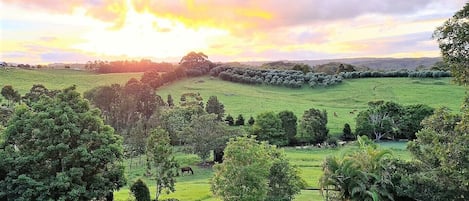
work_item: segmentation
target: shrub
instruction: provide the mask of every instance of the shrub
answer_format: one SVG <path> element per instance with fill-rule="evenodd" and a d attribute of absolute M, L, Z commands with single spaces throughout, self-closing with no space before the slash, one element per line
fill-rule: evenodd
<path fill-rule="evenodd" d="M 150 193 L 148 188 L 146 184 L 140 179 L 138 179 L 131 187 L 130 189 L 136 199 L 136 201 L 150 201 Z"/>

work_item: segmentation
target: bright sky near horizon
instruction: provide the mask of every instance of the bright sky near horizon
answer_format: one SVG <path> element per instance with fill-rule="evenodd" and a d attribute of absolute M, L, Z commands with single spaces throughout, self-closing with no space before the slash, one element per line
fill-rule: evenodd
<path fill-rule="evenodd" d="M 438 44 L 432 38 L 433 31 L 462 7 L 468 1 L 462 0 L 198 0 L 12 0 L 0 0 L 0 61 L 19 63 L 41 64 L 59 62 L 75 62 L 84 63 L 90 60 L 107 60 L 140 59 L 144 58 L 160 61 L 174 62 L 190 51 L 204 52 L 213 61 L 293 60 L 365 57 L 434 57 L 439 56 Z"/>

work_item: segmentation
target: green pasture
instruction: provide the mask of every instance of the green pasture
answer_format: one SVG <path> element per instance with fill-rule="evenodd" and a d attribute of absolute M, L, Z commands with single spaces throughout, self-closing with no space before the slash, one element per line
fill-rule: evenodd
<path fill-rule="evenodd" d="M 10 69 L 6 70 L 0 70 L 0 86 L 11 85 L 23 95 L 35 84 L 42 84 L 49 89 L 62 89 L 76 84 L 78 92 L 83 92 L 97 86 L 104 85 L 108 85 L 116 83 L 123 84 L 133 77 L 140 79 L 142 73 L 121 73 L 101 74 L 97 74 L 85 71 L 69 70 L 49 70 L 51 69 L 37 70 Z"/>
<path fill-rule="evenodd" d="M 210 191 L 210 186 L 209 182 L 213 174 L 212 168 L 202 168 L 196 165 L 201 162 L 196 155 L 177 152 L 176 157 L 181 166 L 191 166 L 196 174 L 192 175 L 182 175 L 177 178 L 176 188 L 176 192 L 166 195 L 161 198 L 176 198 L 182 201 L 220 201 L 220 199 L 214 197 Z M 339 157 L 358 148 L 352 143 L 340 148 L 327 148 L 295 147 L 284 148 L 287 157 L 291 163 L 299 167 L 301 171 L 301 176 L 307 183 L 308 187 L 319 188 L 318 181 L 322 174 L 322 169 L 321 165 L 324 159 L 328 156 L 335 156 Z M 139 178 L 143 180 L 149 186 L 152 197 L 154 199 L 155 187 L 154 181 L 145 175 L 145 160 L 143 156 L 139 158 L 132 159 L 132 167 L 130 166 L 130 160 L 125 160 L 126 170 L 126 174 L 128 181 L 128 185 L 114 193 L 115 200 L 120 201 L 126 201 L 129 197 L 129 190 L 131 183 L 135 181 Z M 406 142 L 382 142 L 379 147 L 389 149 L 393 152 L 393 156 L 405 159 L 410 159 L 410 155 L 406 149 Z M 303 190 L 300 194 L 296 196 L 296 201 L 313 201 L 324 200 L 319 191 Z"/>
<path fill-rule="evenodd" d="M 247 120 L 251 114 L 254 118 L 260 112 L 269 111 L 279 112 L 283 110 L 291 110 L 300 118 L 305 110 L 312 108 L 325 109 L 328 114 L 328 126 L 332 134 L 341 133 L 345 123 L 349 123 L 354 130 L 355 124 L 355 118 L 359 111 L 366 109 L 368 101 L 379 100 L 394 101 L 401 104 L 426 104 L 434 108 L 445 106 L 458 112 L 464 96 L 464 88 L 451 83 L 449 78 L 434 79 L 428 78 L 421 79 L 413 78 L 372 78 L 345 80 L 342 84 L 326 88 L 310 88 L 306 86 L 300 89 L 292 89 L 288 88 L 262 85 L 248 85 L 228 82 L 209 77 L 199 77 L 183 80 L 160 88 L 157 93 L 165 99 L 168 94 L 172 95 L 176 103 L 181 94 L 191 92 L 199 92 L 205 101 L 214 94 L 225 106 L 226 114 L 230 114 L 235 118 L 241 113 Z"/>
<path fill-rule="evenodd" d="M 189 78 L 166 85 L 158 89 L 157 93 L 166 100 L 167 95 L 171 94 L 177 103 L 181 94 L 191 92 L 199 92 L 206 102 L 209 96 L 215 95 L 225 106 L 226 114 L 230 114 L 235 118 L 242 113 L 246 120 L 251 116 L 255 116 L 264 111 L 271 111 L 278 112 L 284 110 L 291 110 L 300 118 L 304 111 L 311 108 L 325 109 L 328 113 L 328 126 L 332 134 L 340 134 L 345 123 L 349 123 L 354 130 L 355 124 L 355 118 L 359 111 L 366 109 L 368 101 L 378 100 L 394 101 L 401 104 L 426 104 L 432 107 L 446 106 L 454 111 L 458 111 L 463 100 L 465 88 L 451 83 L 449 78 L 434 79 L 430 78 L 370 78 L 345 80 L 342 84 L 325 88 L 318 88 L 312 89 L 306 86 L 300 89 L 292 89 L 288 88 L 262 85 L 250 85 L 227 82 L 211 77 L 206 77 Z M 83 92 L 97 86 L 116 83 L 123 84 L 133 77 L 139 79 L 142 73 L 95 74 L 90 72 L 69 70 L 32 70 L 11 69 L 0 71 L 0 86 L 11 85 L 22 94 L 26 93 L 33 85 L 40 83 L 51 89 L 61 89 L 76 84 L 79 92 Z"/>

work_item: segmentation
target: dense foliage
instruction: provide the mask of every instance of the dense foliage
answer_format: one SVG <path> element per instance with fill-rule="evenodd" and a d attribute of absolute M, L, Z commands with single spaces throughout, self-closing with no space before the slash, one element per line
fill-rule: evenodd
<path fill-rule="evenodd" d="M 196 117 L 193 117 L 190 124 L 184 129 L 182 133 L 185 139 L 185 143 L 189 148 L 191 153 L 197 154 L 202 160 L 202 162 L 206 162 L 210 155 L 211 151 L 219 150 L 223 150 L 228 139 L 237 135 L 235 131 L 229 130 L 228 126 L 224 123 L 218 120 L 216 114 L 207 114 Z"/>
<path fill-rule="evenodd" d="M 453 15 L 453 16 L 443 23 L 444 24 L 436 29 L 433 36 L 438 40 L 439 46 L 445 63 L 448 64 L 455 79 L 459 84 L 465 84 L 469 83 L 469 73 L 467 69 L 469 65 L 469 40 L 468 36 L 469 18 L 469 3 L 466 3 L 464 7 Z"/>
<path fill-rule="evenodd" d="M 405 197 L 409 197 L 416 200 L 427 200 L 431 201 L 442 200 L 466 200 L 469 196 L 469 142 L 468 127 L 469 114 L 468 105 L 469 101 L 466 99 L 462 115 L 451 114 L 447 109 L 443 108 L 438 110 L 431 116 L 423 121 L 424 128 L 417 133 L 417 138 L 408 144 L 408 148 L 415 160 L 404 162 L 396 162 L 391 170 L 393 176 L 396 184 L 396 191 L 399 196 Z"/>
<path fill-rule="evenodd" d="M 288 144 L 288 138 L 285 134 L 285 132 L 282 126 L 282 122 L 278 115 L 272 112 L 265 112 L 258 115 L 254 124 L 252 128 L 252 134 L 257 136 L 257 139 L 261 141 L 268 141 L 271 145 L 284 146 Z"/>
<path fill-rule="evenodd" d="M 22 105 L 18 106 L 4 133 L 4 141 L 1 146 L 3 150 L 1 164 L 3 172 L 0 176 L 0 197 L 6 197 L 10 200 L 85 200 L 100 199 L 110 194 L 125 184 L 122 162 L 123 156 L 121 140 L 110 126 L 104 124 L 99 115 L 99 111 L 95 109 L 90 109 L 88 102 L 80 97 L 79 93 L 75 91 L 75 86 L 67 89 L 52 98 L 43 95 L 33 106 Z"/>
<path fill-rule="evenodd" d="M 205 108 L 206 112 L 210 114 L 212 113 L 217 115 L 217 119 L 220 121 L 223 119 L 225 110 L 224 109 L 224 105 L 218 101 L 218 100 L 217 96 L 210 96 L 208 100 Z"/>
<path fill-rule="evenodd" d="M 238 137 L 235 139 L 230 139 L 225 150 L 225 159 L 224 163 L 215 165 L 215 175 L 211 181 L 211 190 L 216 195 L 227 201 L 276 200 L 292 200 L 295 194 L 298 194 L 304 185 L 304 181 L 299 177 L 299 173 L 296 167 L 290 165 L 284 154 L 270 145 L 264 142 L 260 143 L 253 138 L 243 137 Z"/>
<path fill-rule="evenodd" d="M 295 114 L 291 111 L 286 110 L 278 113 L 278 115 L 282 123 L 282 127 L 288 140 L 288 144 L 291 145 L 296 144 L 297 124 L 297 118 Z"/>
<path fill-rule="evenodd" d="M 345 79 L 361 78 L 382 77 L 406 77 L 431 78 L 450 77 L 451 73 L 444 71 L 409 71 L 405 70 L 399 71 L 351 71 L 343 67 L 336 70 L 338 70 L 337 74 L 316 73 L 310 72 L 304 73 L 302 69 L 296 70 L 290 70 L 242 68 L 236 68 L 225 65 L 221 65 L 214 68 L 210 71 L 210 75 L 218 77 L 223 80 L 246 84 L 262 84 L 278 86 L 283 86 L 291 88 L 300 88 L 305 84 L 312 88 L 319 87 L 325 87 L 335 85 L 341 83 Z"/>
<path fill-rule="evenodd" d="M 137 201 L 151 201 L 150 196 L 150 192 L 146 184 L 140 179 L 139 178 L 136 182 L 131 185 L 130 189 L 134 196 L 136 200 Z"/>
<path fill-rule="evenodd" d="M 388 139 L 415 139 L 415 133 L 423 127 L 419 123 L 426 117 L 433 113 L 433 109 L 428 106 L 420 104 L 415 105 L 403 106 L 393 102 L 373 101 L 368 103 L 369 108 L 359 113 L 356 119 L 356 135 L 366 135 L 375 140 Z"/>
<path fill-rule="evenodd" d="M 361 200 L 365 201 L 388 200 L 393 200 L 393 184 L 391 180 L 391 176 L 386 172 L 387 164 L 386 159 L 390 153 L 389 151 L 377 149 L 376 145 L 370 142 L 366 137 L 364 138 L 358 137 L 359 150 L 348 154 L 340 158 L 332 157 L 326 158 L 323 164 L 324 175 L 320 179 L 320 184 L 322 193 L 326 192 L 326 198 L 332 198 L 332 200 Z"/>
<path fill-rule="evenodd" d="M 327 139 L 329 131 L 327 127 L 327 113 L 325 110 L 321 111 L 318 109 L 311 108 L 311 109 L 305 111 L 300 121 L 299 130 L 299 142 L 306 143 L 322 143 Z"/>

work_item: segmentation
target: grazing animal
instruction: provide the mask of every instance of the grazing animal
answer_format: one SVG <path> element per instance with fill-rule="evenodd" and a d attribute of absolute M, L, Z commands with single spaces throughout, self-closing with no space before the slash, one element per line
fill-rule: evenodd
<path fill-rule="evenodd" d="M 354 114 L 354 111 L 350 111 L 350 114 Z"/>
<path fill-rule="evenodd" d="M 194 173 L 191 167 L 187 166 L 188 167 L 182 167 L 181 169 L 181 173 L 184 174 L 185 172 L 189 173 L 190 172 L 193 176 Z"/>
<path fill-rule="evenodd" d="M 335 112 L 333 113 L 334 117 L 338 117 L 337 113 Z"/>

